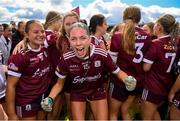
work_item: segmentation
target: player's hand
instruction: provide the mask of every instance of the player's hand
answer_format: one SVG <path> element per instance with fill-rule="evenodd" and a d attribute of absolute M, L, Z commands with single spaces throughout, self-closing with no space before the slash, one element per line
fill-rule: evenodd
<path fill-rule="evenodd" d="M 15 47 L 12 53 L 13 55 L 17 55 L 16 54 L 21 52 L 21 50 L 24 50 L 27 46 L 27 41 L 28 40 L 24 39 L 18 43 Z"/>
<path fill-rule="evenodd" d="M 127 90 L 129 91 L 133 91 L 136 87 L 137 80 L 132 76 L 127 76 L 123 81 Z"/>
<path fill-rule="evenodd" d="M 168 98 L 169 102 L 173 102 L 173 99 L 175 95 L 175 92 L 174 94 L 171 90 L 168 96 Z"/>
<path fill-rule="evenodd" d="M 51 97 L 47 97 L 44 99 L 42 99 L 41 104 L 42 109 L 47 112 L 51 112 L 52 111 L 53 103 L 53 99 Z"/>

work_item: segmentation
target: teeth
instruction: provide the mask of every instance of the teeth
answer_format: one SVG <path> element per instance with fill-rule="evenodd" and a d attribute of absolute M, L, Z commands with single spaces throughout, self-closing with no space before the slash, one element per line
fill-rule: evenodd
<path fill-rule="evenodd" d="M 77 51 L 81 51 L 85 48 L 76 48 Z"/>

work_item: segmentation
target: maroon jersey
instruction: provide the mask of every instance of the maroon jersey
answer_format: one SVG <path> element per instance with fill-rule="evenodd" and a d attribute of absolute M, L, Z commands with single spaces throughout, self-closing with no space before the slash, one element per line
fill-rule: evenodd
<path fill-rule="evenodd" d="M 145 63 L 152 64 L 151 68 L 147 73 L 145 77 L 145 80 L 144 87 L 151 91 L 155 93 L 163 96 L 167 96 L 170 88 L 172 85 L 173 81 L 173 77 L 172 73 L 170 73 L 172 65 L 175 59 L 176 55 L 176 53 L 174 49 L 171 48 L 173 48 L 170 43 L 170 36 L 164 36 L 152 42 L 152 44 L 148 51 L 143 60 Z"/>
<path fill-rule="evenodd" d="M 105 48 L 106 46 L 106 42 L 103 36 L 101 36 L 99 40 L 97 37 L 93 36 L 91 36 L 91 43 L 97 46 L 101 47 L 103 45 Z M 107 48 L 106 47 L 106 49 L 107 49 Z"/>
<path fill-rule="evenodd" d="M 71 91 L 76 93 L 87 94 L 93 93 L 93 91 L 100 87 L 103 87 L 103 77 L 102 73 L 105 68 L 106 68 L 110 71 L 108 72 L 116 73 L 120 70 L 119 69 L 112 61 L 111 58 L 107 52 L 103 49 L 92 45 L 93 48 L 90 54 L 82 60 L 75 56 L 75 52 L 71 50 L 64 54 L 60 61 L 56 71 L 57 76 L 60 78 L 64 78 L 68 75 L 71 79 Z"/>
<path fill-rule="evenodd" d="M 30 103 L 35 99 L 37 98 L 48 89 L 48 86 L 50 82 L 50 67 L 48 57 L 47 49 L 42 46 L 42 47 L 37 50 L 34 50 L 29 47 L 31 46 L 28 46 L 28 49 L 21 53 L 19 53 L 16 55 L 12 55 L 9 60 L 8 65 L 8 75 L 19 77 L 19 80 L 16 86 L 16 98 L 15 96 L 16 105 L 22 105 Z"/>
<path fill-rule="evenodd" d="M 122 41 L 122 33 L 119 32 L 114 34 L 112 37 L 110 50 L 110 54 L 113 60 L 115 61 L 116 61 L 116 59 L 114 60 L 114 57 L 117 58 L 117 62 L 116 62 L 119 67 L 125 72 L 129 75 L 131 75 L 136 78 L 137 82 L 137 87 L 142 86 L 143 84 L 144 76 L 144 72 L 142 68 L 142 61 L 145 53 L 149 47 L 151 42 L 151 37 L 141 29 L 136 27 L 135 30 L 136 39 L 135 42 L 135 46 L 136 50 L 135 55 L 130 55 L 126 53 L 123 49 L 121 45 Z M 111 79 L 113 82 L 122 86 L 124 85 L 122 81 L 118 81 L 116 77 L 112 76 Z"/>

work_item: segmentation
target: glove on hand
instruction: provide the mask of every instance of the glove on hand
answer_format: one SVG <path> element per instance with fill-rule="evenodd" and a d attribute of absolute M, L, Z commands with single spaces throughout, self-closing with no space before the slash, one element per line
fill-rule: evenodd
<path fill-rule="evenodd" d="M 126 89 L 129 91 L 133 91 L 136 87 L 137 80 L 132 76 L 127 76 L 123 81 L 125 84 Z"/>
<path fill-rule="evenodd" d="M 42 99 L 41 104 L 42 109 L 47 112 L 51 112 L 52 110 L 53 103 L 53 99 L 51 97 L 47 97 L 44 99 Z"/>

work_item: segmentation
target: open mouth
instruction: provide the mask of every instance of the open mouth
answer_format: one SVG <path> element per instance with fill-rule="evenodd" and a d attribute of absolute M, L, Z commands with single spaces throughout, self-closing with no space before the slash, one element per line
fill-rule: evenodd
<path fill-rule="evenodd" d="M 85 53 L 85 51 L 84 47 L 82 48 L 76 48 L 77 56 L 82 57 L 84 57 Z"/>

